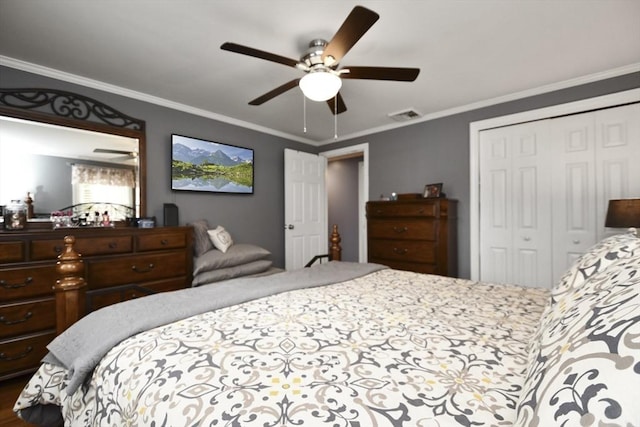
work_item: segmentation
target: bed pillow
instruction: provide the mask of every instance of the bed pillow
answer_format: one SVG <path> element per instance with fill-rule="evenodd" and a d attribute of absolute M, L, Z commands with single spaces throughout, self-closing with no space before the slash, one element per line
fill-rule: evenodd
<path fill-rule="evenodd" d="M 543 320 L 544 327 L 538 334 L 540 341 L 532 362 L 528 368 L 522 392 L 517 407 L 517 426 L 586 425 L 637 425 L 640 417 L 640 357 L 638 337 L 640 333 L 640 253 L 631 257 L 619 258 L 609 263 L 607 268 L 589 276 L 581 286 L 569 289 L 546 313 L 547 318 Z"/>
<path fill-rule="evenodd" d="M 206 219 L 201 219 L 196 221 L 188 224 L 193 227 L 194 231 L 193 238 L 194 236 L 194 254 L 196 257 L 200 256 L 210 250 L 214 248 L 213 244 L 210 239 L 208 232 L 209 227 L 208 223 Z"/>
<path fill-rule="evenodd" d="M 223 280 L 225 280 L 248 275 L 262 273 L 268 270 L 272 264 L 272 260 L 259 260 L 231 267 L 224 268 L 203 272 L 194 276 L 192 286 L 198 286 Z"/>
<path fill-rule="evenodd" d="M 640 241 L 634 229 L 625 233 L 611 236 L 604 239 L 592 247 L 587 252 L 577 259 L 573 265 L 552 288 L 552 295 L 554 302 L 563 294 L 582 285 L 588 278 L 599 272 L 603 271 L 612 263 L 621 258 L 628 258 L 640 252 Z"/>
<path fill-rule="evenodd" d="M 251 244 L 239 243 L 233 245 L 224 253 L 218 250 L 211 250 L 205 253 L 201 256 L 194 259 L 194 275 L 208 271 L 245 264 L 254 261 L 264 259 L 271 255 L 269 251 L 261 247 Z"/>
<path fill-rule="evenodd" d="M 229 233 L 221 225 L 215 228 L 217 229 L 208 230 L 208 234 L 211 241 L 216 248 L 223 253 L 227 251 L 227 249 L 233 245 L 233 241 Z"/>

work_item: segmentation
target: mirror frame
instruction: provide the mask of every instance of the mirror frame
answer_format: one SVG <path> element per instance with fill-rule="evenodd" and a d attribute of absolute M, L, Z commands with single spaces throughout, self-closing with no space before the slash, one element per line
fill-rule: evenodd
<path fill-rule="evenodd" d="M 146 216 L 146 126 L 145 121 L 128 116 L 109 106 L 94 99 L 75 93 L 54 89 L 23 88 L 9 89 L 0 88 L 0 116 L 4 116 L 31 121 L 79 129 L 134 138 L 138 139 L 138 158 L 140 198 L 139 202 L 141 218 Z"/>

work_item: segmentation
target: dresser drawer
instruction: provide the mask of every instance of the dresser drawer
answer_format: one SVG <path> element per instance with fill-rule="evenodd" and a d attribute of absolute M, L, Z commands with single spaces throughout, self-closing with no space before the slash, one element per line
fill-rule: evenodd
<path fill-rule="evenodd" d="M 371 240 L 368 248 L 370 257 L 378 259 L 384 259 L 409 262 L 430 263 L 435 263 L 436 257 L 435 245 L 433 242 L 423 241 L 395 240 Z"/>
<path fill-rule="evenodd" d="M 10 374 L 28 370 L 34 370 L 38 367 L 41 360 L 47 353 L 46 347 L 55 337 L 55 331 L 47 331 L 47 332 L 25 336 L 19 338 L 0 341 L 0 377 Z"/>
<path fill-rule="evenodd" d="M 186 245 L 186 237 L 185 233 L 179 232 L 169 232 L 160 234 L 156 233 L 148 235 L 141 234 L 137 236 L 137 247 L 138 251 L 147 251 L 167 249 L 184 248 Z"/>
<path fill-rule="evenodd" d="M 14 268 L 0 270 L 0 301 L 8 301 L 20 298 L 21 299 L 43 295 L 51 295 L 57 278 L 54 264 L 49 265 L 33 266 L 28 267 Z"/>
<path fill-rule="evenodd" d="M 53 298 L 8 304 L 0 306 L 0 339 L 43 330 L 48 329 L 54 329 L 56 320 L 55 311 L 55 302 Z"/>
<path fill-rule="evenodd" d="M 98 255 L 103 255 L 125 253 L 132 251 L 132 236 L 103 236 L 105 237 L 77 238 L 74 244 L 74 249 L 84 257 Z M 61 253 L 64 248 L 64 243 L 62 239 L 57 239 L 53 240 L 36 240 L 31 243 L 31 259 L 36 260 L 55 259 Z"/>
<path fill-rule="evenodd" d="M 369 221 L 368 236 L 372 238 L 401 239 L 416 240 L 436 240 L 436 227 L 434 221 L 429 219 L 417 220 L 406 219 L 396 220 L 392 220 L 373 219 Z"/>
<path fill-rule="evenodd" d="M 370 202 L 367 206 L 367 218 L 388 217 L 388 216 L 395 217 L 438 217 L 438 204 L 432 203 L 414 203 L 392 202 L 384 202 L 372 203 Z"/>
<path fill-rule="evenodd" d="M 144 282 L 186 275 L 187 255 L 185 250 L 171 252 L 134 256 L 123 258 L 93 261 L 88 262 L 88 283 L 89 289 L 93 289 L 126 284 L 138 284 L 143 285 Z"/>
<path fill-rule="evenodd" d="M 0 264 L 5 263 L 15 262 L 19 262 L 24 260 L 24 243 L 21 241 L 12 241 L 10 242 L 0 242 Z"/>

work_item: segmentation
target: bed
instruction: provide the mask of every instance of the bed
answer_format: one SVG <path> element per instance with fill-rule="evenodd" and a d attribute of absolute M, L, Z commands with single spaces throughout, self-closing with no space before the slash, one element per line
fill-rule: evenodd
<path fill-rule="evenodd" d="M 472 281 L 389 269 L 379 265 L 332 262 L 310 268 L 257 278 L 241 278 L 175 292 L 150 296 L 98 310 L 76 323 L 49 345 L 50 353 L 20 395 L 13 409 L 26 420 L 40 425 L 97 426 L 352 426 L 521 426 L 640 425 L 640 239 L 631 232 L 606 238 L 579 259 L 551 290 Z"/>

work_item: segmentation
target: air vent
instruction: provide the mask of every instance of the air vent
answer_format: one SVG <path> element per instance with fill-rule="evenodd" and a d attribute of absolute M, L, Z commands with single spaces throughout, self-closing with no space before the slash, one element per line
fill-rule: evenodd
<path fill-rule="evenodd" d="M 389 117 L 394 120 L 400 122 L 404 122 L 418 118 L 423 116 L 421 113 L 413 109 L 408 109 L 401 111 L 397 112 L 388 114 Z"/>

